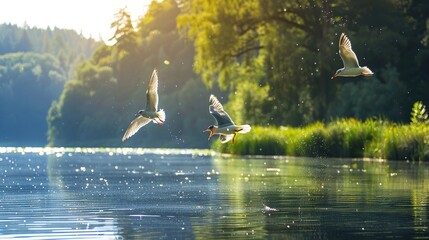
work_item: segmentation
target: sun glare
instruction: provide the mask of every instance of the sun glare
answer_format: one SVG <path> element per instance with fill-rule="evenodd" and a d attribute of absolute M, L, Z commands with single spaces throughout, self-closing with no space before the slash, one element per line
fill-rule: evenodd
<path fill-rule="evenodd" d="M 0 154 L 13 153 L 18 153 L 24 155 L 28 153 L 35 153 L 41 156 L 46 155 L 55 155 L 58 157 L 60 157 L 67 153 L 69 155 L 76 153 L 94 154 L 97 153 L 108 153 L 109 156 L 118 155 L 141 155 L 145 154 L 174 155 L 191 155 L 202 156 L 215 155 L 215 153 L 209 150 L 197 149 L 193 149 L 153 148 L 99 148 L 63 147 L 0 147 Z"/>
<path fill-rule="evenodd" d="M 120 8 L 126 7 L 132 18 L 134 25 L 144 15 L 151 1 L 151 0 L 81 0 L 68 1 L 48 0 L 31 1 L 27 0 L 8 1 L 3 3 L 0 9 L 0 23 L 9 23 L 21 26 L 44 28 L 48 27 L 53 28 L 55 27 L 69 29 L 73 29 L 87 37 L 91 37 L 97 40 L 101 39 L 106 41 L 113 36 L 113 30 L 109 28 L 111 23 L 114 19 L 114 16 Z"/>

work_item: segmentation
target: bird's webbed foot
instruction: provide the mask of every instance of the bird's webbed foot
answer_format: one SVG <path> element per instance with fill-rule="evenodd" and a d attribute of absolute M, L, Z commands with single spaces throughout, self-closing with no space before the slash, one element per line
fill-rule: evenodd
<path fill-rule="evenodd" d="M 163 125 L 164 123 L 164 121 L 159 118 L 156 118 L 153 120 L 155 124 L 159 125 Z"/>
<path fill-rule="evenodd" d="M 232 139 L 232 144 L 236 143 L 235 142 L 235 138 L 237 134 L 235 132 L 234 135 Z"/>

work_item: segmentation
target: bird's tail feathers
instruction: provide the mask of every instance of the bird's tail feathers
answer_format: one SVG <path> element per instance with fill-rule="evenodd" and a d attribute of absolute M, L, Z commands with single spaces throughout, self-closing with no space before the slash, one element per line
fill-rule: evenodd
<path fill-rule="evenodd" d="M 246 124 L 247 125 L 242 125 L 238 126 L 242 129 L 239 131 L 237 132 L 242 134 L 250 132 L 251 128 L 251 126 Z"/>
<path fill-rule="evenodd" d="M 362 75 L 367 76 L 372 76 L 374 73 L 367 67 L 366 66 L 362 67 L 363 72 L 362 70 Z"/>

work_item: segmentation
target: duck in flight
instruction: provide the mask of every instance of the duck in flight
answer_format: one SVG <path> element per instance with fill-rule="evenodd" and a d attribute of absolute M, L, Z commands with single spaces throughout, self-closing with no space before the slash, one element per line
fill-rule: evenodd
<path fill-rule="evenodd" d="M 158 94 L 158 78 L 156 68 L 152 74 L 148 86 L 146 93 L 147 102 L 145 110 L 139 110 L 136 115 L 137 117 L 131 122 L 122 138 L 123 142 L 132 136 L 141 128 L 146 125 L 151 121 L 159 125 L 163 124 L 165 120 L 165 112 L 161 109 L 157 112 L 159 99 Z"/>
<path fill-rule="evenodd" d="M 247 133 L 251 130 L 251 126 L 246 124 L 247 125 L 235 125 L 235 124 L 230 117 L 224 110 L 222 105 L 217 98 L 212 94 L 209 99 L 209 111 L 216 121 L 217 125 L 212 125 L 208 127 L 205 131 L 209 131 L 210 135 L 208 141 L 213 135 L 218 134 L 220 139 L 221 143 L 225 143 L 232 140 L 233 145 L 235 141 L 235 137 L 237 133 L 243 133 L 241 134 Z"/>
<path fill-rule="evenodd" d="M 342 33 L 339 40 L 339 54 L 343 62 L 344 67 L 337 70 L 335 74 L 333 75 L 331 79 L 339 76 L 344 77 L 354 77 L 362 75 L 365 76 L 372 76 L 374 73 L 366 66 L 362 67 L 360 66 L 356 55 L 352 49 L 351 42 L 344 33 Z"/>

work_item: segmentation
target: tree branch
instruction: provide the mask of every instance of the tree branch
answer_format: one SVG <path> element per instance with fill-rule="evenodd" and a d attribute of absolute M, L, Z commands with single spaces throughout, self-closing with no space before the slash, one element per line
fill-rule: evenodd
<path fill-rule="evenodd" d="M 238 58 L 247 53 L 253 51 L 259 50 L 265 47 L 261 45 L 257 45 L 255 46 L 246 48 L 241 50 L 242 51 L 237 52 L 234 54 L 229 54 L 230 57 Z"/>

